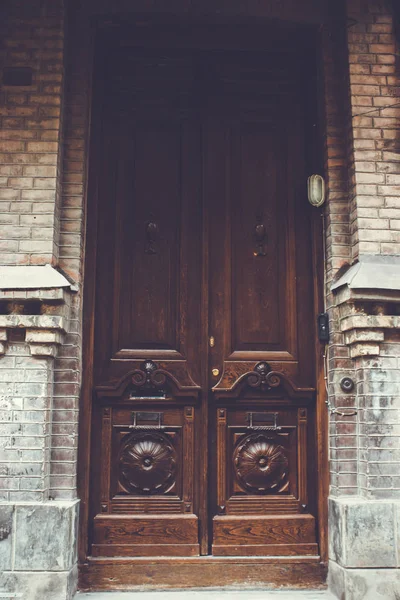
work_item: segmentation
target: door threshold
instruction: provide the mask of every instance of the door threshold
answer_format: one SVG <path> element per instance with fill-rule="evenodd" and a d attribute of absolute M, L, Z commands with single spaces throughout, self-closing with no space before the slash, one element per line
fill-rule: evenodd
<path fill-rule="evenodd" d="M 321 559 L 319 555 L 305 556 L 300 555 L 292 556 L 217 556 L 205 555 L 207 556 L 183 557 L 178 556 L 130 557 L 96 557 L 88 556 L 87 563 L 99 563 L 108 564 L 117 563 L 122 564 L 126 563 L 129 564 L 139 562 L 148 564 L 169 563 L 207 563 L 211 564 L 216 562 L 221 563 L 252 563 L 256 564 L 263 563 L 287 562 L 291 563 L 296 562 L 313 562 L 320 563 Z"/>
<path fill-rule="evenodd" d="M 219 557 L 202 556 L 200 557 L 139 557 L 129 558 L 125 557 L 99 558 L 88 557 L 87 562 L 79 566 L 79 589 L 83 591 L 140 590 L 190 588 L 209 588 L 246 585 L 246 587 L 278 589 L 284 588 L 321 589 L 326 587 L 327 565 L 320 562 L 320 556 Z"/>

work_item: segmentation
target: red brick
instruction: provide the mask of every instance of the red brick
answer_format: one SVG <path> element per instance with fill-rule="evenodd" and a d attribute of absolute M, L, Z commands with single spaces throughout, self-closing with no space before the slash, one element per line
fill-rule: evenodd
<path fill-rule="evenodd" d="M 6 140 L 8 141 L 0 140 L 0 152 L 20 152 L 24 150 L 25 146 L 24 142 L 18 141 L 14 141 Z"/>
<path fill-rule="evenodd" d="M 369 49 L 370 52 L 374 54 L 390 54 L 394 55 L 395 51 L 395 45 L 396 44 L 393 43 L 389 44 L 370 44 Z"/>
<path fill-rule="evenodd" d="M 52 152 L 57 152 L 58 150 L 58 144 L 54 142 L 28 142 L 26 146 L 27 151 L 30 152 L 41 152 L 45 153 Z"/>

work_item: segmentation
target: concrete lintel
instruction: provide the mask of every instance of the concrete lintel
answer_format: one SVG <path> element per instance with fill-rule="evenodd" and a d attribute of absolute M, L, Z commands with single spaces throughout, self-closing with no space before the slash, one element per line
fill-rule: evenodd
<path fill-rule="evenodd" d="M 361 289 L 368 293 L 368 298 L 373 300 L 373 295 L 370 291 L 375 290 L 375 296 L 377 300 L 382 300 L 382 291 L 384 296 L 388 292 L 397 292 L 400 299 L 400 256 L 380 255 L 374 256 L 364 255 L 360 255 L 358 262 L 350 266 L 346 272 L 336 281 L 331 285 L 331 290 L 336 292 L 341 288 L 346 287 L 358 296 L 362 295 Z M 393 295 L 389 298 L 393 300 Z"/>
<path fill-rule="evenodd" d="M 33 290 L 48 289 L 67 288 L 74 291 L 76 287 L 63 275 L 52 266 L 48 264 L 41 266 L 32 265 L 30 266 L 0 266 L 0 290 Z"/>
<path fill-rule="evenodd" d="M 52 329 L 64 331 L 66 330 L 65 320 L 64 317 L 56 315 L 33 315 L 12 314 L 8 315 L 0 315 L 0 328 L 17 328 L 40 329 Z"/>

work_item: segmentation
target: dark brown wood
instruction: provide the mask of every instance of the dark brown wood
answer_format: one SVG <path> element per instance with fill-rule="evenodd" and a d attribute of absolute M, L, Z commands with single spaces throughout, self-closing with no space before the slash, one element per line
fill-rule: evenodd
<path fill-rule="evenodd" d="M 198 534 L 198 523 L 196 517 L 189 515 L 170 515 L 161 517 L 157 514 L 145 516 L 130 516 L 122 515 L 98 516 L 95 520 L 95 530 L 92 550 L 93 556 L 154 556 L 165 555 L 170 556 L 199 555 Z"/>
<path fill-rule="evenodd" d="M 224 557 L 174 558 L 137 559 L 130 561 L 126 559 L 89 559 L 88 563 L 81 566 L 79 584 L 80 590 L 134 590 L 144 586 L 148 589 L 193 588 L 203 588 L 219 586 L 225 586 L 253 588 L 324 588 L 326 584 L 326 568 L 317 556 L 303 557 L 289 557 L 238 557 L 228 558 Z"/>
<path fill-rule="evenodd" d="M 223 516 L 214 517 L 214 534 L 213 555 L 248 555 L 252 556 L 263 555 L 273 555 L 277 556 L 288 555 L 318 555 L 318 546 L 315 542 L 315 519 L 310 515 L 298 515 L 294 516 L 281 515 L 272 517 L 253 516 L 249 517 Z"/>
<path fill-rule="evenodd" d="M 130 14 L 140 18 L 141 24 L 146 18 L 155 20 L 165 18 L 165 14 L 173 15 L 173 21 L 188 19 L 194 24 L 203 23 L 213 24 L 219 22 L 242 23 L 245 16 L 256 23 L 262 22 L 267 27 L 270 22 L 268 36 L 276 34 L 276 24 L 286 26 L 287 39 L 296 32 L 295 27 L 305 23 L 320 25 L 325 24 L 330 13 L 330 5 L 328 0 L 304 0 L 301 5 L 295 0 L 270 0 L 266 2 L 250 2 L 244 7 L 241 1 L 207 0 L 196 1 L 190 0 L 170 0 L 167 7 L 163 4 L 153 3 L 149 4 L 148 0 L 137 0 L 133 3 L 129 0 L 120 0 L 116 2 L 112 0 L 73 0 L 73 4 L 78 6 L 80 17 L 89 15 L 92 19 L 97 16 L 106 16 L 105 26 L 128 21 Z"/>
<path fill-rule="evenodd" d="M 151 27 L 128 44 L 107 32 L 100 55 L 102 104 L 93 123 L 102 149 L 93 161 L 94 221 L 89 230 L 98 250 L 89 255 L 96 284 L 89 287 L 90 325 L 85 360 L 93 364 L 92 400 L 86 383 L 86 408 L 83 426 L 96 432 L 92 439 L 89 532 L 87 555 L 92 555 L 83 580 L 92 582 L 109 559 L 125 571 L 117 557 L 188 556 L 211 553 L 224 556 L 308 556 L 313 559 L 319 554 L 316 521 L 323 496 L 318 490 L 316 475 L 316 370 L 313 362 L 315 302 L 311 216 L 305 197 L 306 163 L 305 102 L 299 94 L 305 79 L 304 58 L 298 48 L 276 47 L 238 52 L 227 40 L 223 53 L 225 28 L 220 31 L 218 53 L 194 35 L 184 54 L 176 43 L 176 27 L 151 34 Z M 199 563 L 194 580 L 202 573 L 211 582 L 216 562 Z M 269 425 L 266 415 L 276 414 L 275 426 Z M 255 577 L 262 562 L 250 563 Z M 317 459 L 320 466 L 325 459 L 322 450 Z M 258 473 L 251 472 L 250 461 L 257 465 Z"/>

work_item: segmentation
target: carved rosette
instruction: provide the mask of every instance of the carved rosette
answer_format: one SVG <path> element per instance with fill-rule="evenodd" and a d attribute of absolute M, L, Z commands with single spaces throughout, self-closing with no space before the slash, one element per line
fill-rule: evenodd
<path fill-rule="evenodd" d="M 118 458 L 119 474 L 119 480 L 123 488 L 128 492 L 143 495 L 161 494 L 167 491 L 175 484 L 177 458 L 175 449 L 169 439 L 164 433 L 153 432 L 140 432 L 131 434 L 122 447 Z"/>
<path fill-rule="evenodd" d="M 288 473 L 288 460 L 284 448 L 269 439 L 265 434 L 254 433 L 248 435 L 238 443 L 233 453 L 234 467 L 236 477 L 241 487 L 250 493 L 261 494 L 271 491 L 278 492 L 285 485 Z"/>

